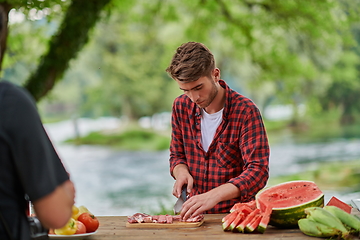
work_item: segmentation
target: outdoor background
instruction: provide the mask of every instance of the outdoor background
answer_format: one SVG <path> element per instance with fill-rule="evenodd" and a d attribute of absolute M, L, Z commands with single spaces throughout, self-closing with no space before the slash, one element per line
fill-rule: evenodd
<path fill-rule="evenodd" d="M 223 79 L 235 90 L 253 100 L 262 112 L 271 148 L 269 186 L 289 180 L 314 180 L 325 194 L 325 202 L 334 196 L 348 203 L 354 198 L 360 197 L 360 1 L 356 0 L 112 0 L 0 0 L 0 11 L 10 17 L 0 20 L 9 32 L 0 36 L 2 78 L 24 87 L 33 95 L 46 129 L 76 186 L 76 206 L 84 205 L 96 215 L 131 215 L 137 212 L 155 213 L 171 212 L 176 199 L 171 194 L 174 181 L 169 173 L 170 113 L 173 99 L 181 93 L 175 81 L 168 76 L 165 71 L 177 47 L 187 41 L 199 41 L 208 46 L 214 54 Z"/>

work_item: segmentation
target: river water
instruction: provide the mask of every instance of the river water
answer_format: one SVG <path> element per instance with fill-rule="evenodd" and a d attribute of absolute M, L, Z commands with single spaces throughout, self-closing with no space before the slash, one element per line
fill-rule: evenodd
<path fill-rule="evenodd" d="M 75 184 L 76 190 L 76 206 L 84 205 L 96 215 L 131 215 L 137 212 L 156 213 L 163 209 L 171 209 L 176 199 L 171 193 L 174 181 L 170 175 L 168 162 L 169 154 L 168 150 L 156 152 L 142 152 L 119 151 L 106 147 L 82 145 L 76 146 L 62 143 L 64 140 L 75 136 L 75 130 L 80 134 L 85 134 L 91 131 L 100 130 L 109 130 L 117 128 L 120 123 L 118 119 L 104 118 L 96 120 L 79 119 L 76 129 L 72 121 L 67 121 L 44 125 L 56 149 Z M 360 139 L 339 139 L 324 143 L 296 144 L 291 141 L 286 141 L 280 144 L 271 145 L 270 168 L 270 177 L 277 176 L 286 173 L 296 173 L 308 169 L 309 165 L 323 161 L 360 159 Z M 342 194 L 335 192 L 325 192 L 326 203 L 331 196 L 335 196 L 346 202 L 350 203 L 351 198 L 360 198 L 360 193 Z"/>

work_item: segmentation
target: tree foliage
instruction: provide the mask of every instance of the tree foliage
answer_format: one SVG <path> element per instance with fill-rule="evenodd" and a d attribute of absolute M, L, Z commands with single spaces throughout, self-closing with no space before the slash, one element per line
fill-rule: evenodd
<path fill-rule="evenodd" d="M 152 0 L 115 0 L 89 1 L 84 5 L 81 0 L 65 1 L 2 1 L 28 14 L 34 10 L 53 9 L 58 5 L 66 13 L 58 30 L 49 40 L 48 49 L 25 84 L 38 100 L 49 92 L 60 78 L 65 82 L 71 82 L 75 76 L 81 82 L 81 96 L 79 101 L 89 112 L 91 108 L 116 115 L 127 115 L 132 118 L 136 118 L 169 108 L 172 99 L 176 94 L 171 81 L 164 71 L 176 47 L 186 41 L 202 41 L 214 52 L 219 67 L 225 80 L 251 97 L 261 108 L 265 108 L 274 99 L 283 104 L 294 104 L 295 114 L 299 105 L 317 101 L 324 110 L 335 107 L 343 112 L 344 118 L 352 119 L 360 110 L 354 106 L 351 92 L 358 92 L 359 58 L 359 50 L 358 31 L 353 31 L 359 23 L 359 1 L 329 0 L 316 1 L 300 0 L 241 0 L 237 1 L 217 0 Z M 64 75 L 71 59 L 75 59 L 80 49 L 88 42 L 89 30 L 99 21 L 93 39 L 86 49 L 84 55 L 93 57 L 79 58 L 84 64 L 71 64 L 72 68 Z M 100 18 L 100 12 L 108 3 L 108 18 Z M 88 85 L 83 76 L 94 75 L 97 80 Z M 298 119 L 296 113 L 293 118 Z"/>
<path fill-rule="evenodd" d="M 48 45 L 47 53 L 42 56 L 40 60 L 39 65 L 35 72 L 30 76 L 25 85 L 25 86 L 37 101 L 44 96 L 53 88 L 56 82 L 61 78 L 68 66 L 70 60 L 75 58 L 78 53 L 88 40 L 89 36 L 89 32 L 94 26 L 100 17 L 100 14 L 102 10 L 110 0 L 90 0 L 85 3 L 81 0 L 72 0 L 71 3 L 67 9 L 63 20 L 57 32 L 51 38 Z M 22 8 L 26 12 L 32 9 L 43 9 L 48 8 L 61 1 L 20 1 L 6 2 L 6 4 L 15 7 Z"/>

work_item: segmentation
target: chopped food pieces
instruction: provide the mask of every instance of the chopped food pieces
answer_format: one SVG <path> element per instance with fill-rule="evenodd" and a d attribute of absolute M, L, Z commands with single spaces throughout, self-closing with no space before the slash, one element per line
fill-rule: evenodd
<path fill-rule="evenodd" d="M 203 214 L 190 218 L 186 220 L 185 221 L 181 219 L 180 215 L 150 215 L 143 213 L 135 213 L 134 215 L 130 216 L 128 216 L 128 222 L 131 223 L 157 223 L 170 224 L 176 222 L 189 222 L 189 223 L 202 221 L 204 219 L 204 215 Z"/>

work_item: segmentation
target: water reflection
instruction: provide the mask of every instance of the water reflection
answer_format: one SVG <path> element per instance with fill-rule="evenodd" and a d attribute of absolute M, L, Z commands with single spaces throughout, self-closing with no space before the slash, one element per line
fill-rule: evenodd
<path fill-rule="evenodd" d="M 63 144 L 63 140 L 74 135 L 73 123 L 69 121 L 60 123 L 44 125 L 48 132 L 55 146 L 65 165 L 69 171 L 77 189 L 76 200 L 76 205 L 84 205 L 97 215 L 130 215 L 138 211 L 150 213 L 159 211 L 163 207 L 171 209 L 176 200 L 171 193 L 174 181 L 169 173 L 168 151 L 154 152 L 136 152 L 116 151 L 110 148 L 93 146 L 75 146 Z M 270 173 L 271 177 L 286 173 L 296 173 L 308 169 L 309 165 L 323 161 L 360 159 L 360 139 L 339 139 L 333 142 L 305 144 L 296 144 L 290 141 L 286 141 L 280 144 L 271 144 Z M 78 127 L 80 134 L 85 134 L 90 131 L 106 128 L 110 129 L 118 127 L 119 120 L 113 119 L 102 119 L 97 121 L 91 120 L 84 120 Z M 325 192 L 325 202 L 332 196 L 336 196 L 347 202 L 352 198 L 359 198 L 360 193 L 355 193 L 339 196 L 338 192 Z"/>

